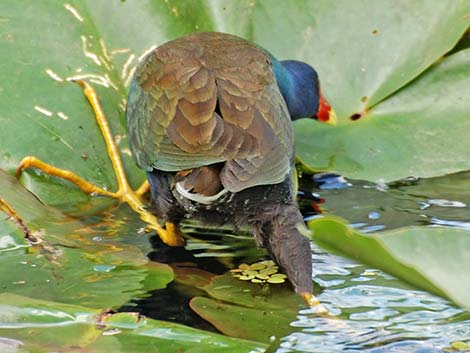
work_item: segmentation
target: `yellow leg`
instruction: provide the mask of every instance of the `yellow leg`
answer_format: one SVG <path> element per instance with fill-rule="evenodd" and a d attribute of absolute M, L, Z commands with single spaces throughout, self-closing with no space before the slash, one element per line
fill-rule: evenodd
<path fill-rule="evenodd" d="M 323 315 L 328 315 L 328 310 L 324 307 L 316 296 L 312 294 L 308 293 L 303 293 L 301 295 L 309 306 L 316 309 L 318 314 Z"/>
<path fill-rule="evenodd" d="M 142 196 L 150 190 L 150 185 L 147 179 L 139 188 L 135 191 L 138 196 Z"/>
<path fill-rule="evenodd" d="M 33 156 L 28 156 L 23 158 L 18 167 L 16 173 L 16 175 L 18 178 L 22 171 L 31 167 L 33 167 L 41 170 L 45 173 L 49 175 L 61 178 L 69 181 L 73 183 L 87 193 L 101 195 L 110 197 L 117 198 L 117 193 L 110 192 L 106 190 L 102 189 L 95 185 L 83 179 L 77 175 L 72 172 L 68 170 L 61 169 L 46 163 Z"/>
<path fill-rule="evenodd" d="M 45 163 L 34 157 L 25 157 L 21 162 L 17 170 L 17 176 L 23 170 L 32 167 L 38 168 L 48 174 L 68 180 L 81 188 L 84 192 L 111 197 L 128 204 L 133 210 L 139 214 L 140 218 L 148 224 L 149 228 L 155 230 L 162 240 L 162 241 L 171 246 L 182 246 L 184 242 L 175 224 L 167 223 L 165 229 L 159 224 L 157 218 L 147 210 L 141 199 L 142 195 L 149 190 L 149 185 L 147 181 L 135 191 L 130 187 L 125 173 L 120 154 L 111 132 L 108 122 L 99 102 L 96 92 L 91 85 L 84 81 L 78 79 L 77 83 L 83 87 L 84 93 L 92 107 L 95 113 L 96 120 L 102 132 L 118 183 L 118 192 L 110 192 L 88 182 L 70 171 L 61 169 Z"/>

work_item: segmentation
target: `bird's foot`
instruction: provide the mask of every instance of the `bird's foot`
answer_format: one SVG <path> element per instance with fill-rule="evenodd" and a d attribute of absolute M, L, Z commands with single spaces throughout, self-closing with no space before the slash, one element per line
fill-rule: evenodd
<path fill-rule="evenodd" d="M 31 156 L 27 156 L 21 161 L 16 173 L 18 177 L 23 170 L 33 167 L 42 170 L 44 173 L 70 181 L 85 192 L 94 195 L 100 195 L 110 197 L 126 203 L 136 212 L 137 212 L 142 220 L 147 223 L 149 228 L 155 230 L 165 244 L 172 246 L 180 246 L 184 245 L 184 241 L 176 225 L 172 223 L 167 222 L 164 229 L 159 223 L 157 218 L 147 210 L 142 200 L 142 196 L 149 190 L 149 185 L 147 181 L 135 191 L 129 185 L 124 169 L 119 151 L 110 130 L 109 124 L 101 106 L 96 92 L 93 87 L 86 82 L 78 79 L 76 82 L 82 87 L 85 95 L 94 110 L 96 120 L 99 126 L 106 144 L 109 157 L 112 163 L 118 182 L 118 192 L 111 192 L 103 189 L 85 180 L 69 170 L 64 170 L 43 162 L 35 157 Z"/>
<path fill-rule="evenodd" d="M 322 315 L 328 315 L 329 313 L 327 309 L 323 306 L 318 298 L 314 295 L 310 293 L 302 293 L 301 295 L 304 299 L 309 307 L 310 307 L 316 310 L 317 314 Z"/>

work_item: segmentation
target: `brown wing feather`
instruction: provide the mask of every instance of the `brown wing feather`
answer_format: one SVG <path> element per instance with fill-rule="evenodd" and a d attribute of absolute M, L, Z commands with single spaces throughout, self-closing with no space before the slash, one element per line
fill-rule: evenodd
<path fill-rule="evenodd" d="M 292 135 L 289 115 L 272 73 L 267 55 L 263 50 L 237 37 L 218 33 L 206 33 L 184 37 L 159 47 L 146 58 L 137 71 L 136 78 L 137 92 L 128 104 L 128 122 L 131 146 L 141 166 L 171 171 L 195 168 L 219 162 L 226 162 L 221 172 L 223 186 L 234 192 L 256 185 L 281 182 L 290 171 L 293 158 Z"/>

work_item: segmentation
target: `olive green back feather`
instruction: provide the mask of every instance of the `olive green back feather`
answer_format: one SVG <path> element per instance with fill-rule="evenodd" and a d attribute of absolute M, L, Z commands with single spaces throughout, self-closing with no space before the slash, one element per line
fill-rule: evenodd
<path fill-rule="evenodd" d="M 174 171 L 194 168 L 219 162 L 226 162 L 221 174 L 222 184 L 233 193 L 255 185 L 280 183 L 292 171 L 293 151 L 292 128 L 288 111 L 273 74 L 269 57 L 264 50 L 238 37 L 220 33 L 201 33 L 184 37 L 164 44 L 149 54 L 139 65 L 132 83 L 127 108 L 128 131 L 131 150 L 141 168 Z"/>

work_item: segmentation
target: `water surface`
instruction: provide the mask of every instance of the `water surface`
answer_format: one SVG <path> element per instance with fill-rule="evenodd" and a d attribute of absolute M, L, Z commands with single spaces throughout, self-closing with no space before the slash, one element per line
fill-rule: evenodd
<path fill-rule="evenodd" d="M 272 351 L 283 352 L 350 352 L 389 353 L 406 352 L 425 353 L 449 351 L 452 342 L 467 341 L 470 337 L 470 314 L 446 300 L 423 291 L 417 290 L 397 279 L 380 271 L 324 252 L 312 243 L 312 253 L 314 265 L 314 279 L 317 296 L 335 318 L 319 317 L 311 308 L 299 311 L 297 319 L 291 323 L 293 333 L 273 343 Z M 327 174 L 303 178 L 300 184 L 301 196 L 301 208 L 306 219 L 321 217 L 321 213 L 338 215 L 348 220 L 353 227 L 364 233 L 371 233 L 410 225 L 433 226 L 448 226 L 469 229 L 470 173 L 460 173 L 452 176 L 422 180 L 411 178 L 388 185 L 377 183 L 347 180 L 343 177 Z M 265 254 L 256 248 L 248 235 L 235 235 L 229 230 L 206 230 L 196 226 L 186 225 L 185 230 L 191 237 L 185 250 L 169 249 L 158 244 L 158 240 L 154 238 L 154 249 L 149 254 L 150 259 L 163 262 L 191 261 L 202 269 L 219 274 L 242 262 L 255 262 Z M 193 293 L 189 289 L 177 284 L 171 284 L 167 289 L 156 291 L 151 297 L 131 303 L 123 310 L 137 310 L 151 317 L 183 323 L 187 325 L 217 332 L 216 328 L 197 316 L 187 305 Z"/>

